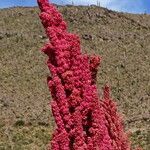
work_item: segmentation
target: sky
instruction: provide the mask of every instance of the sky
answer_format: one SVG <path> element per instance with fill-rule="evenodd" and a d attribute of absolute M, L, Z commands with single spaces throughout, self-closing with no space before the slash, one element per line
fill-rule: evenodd
<path fill-rule="evenodd" d="M 72 4 L 72 1 L 74 5 L 89 5 L 93 4 L 97 5 L 97 2 L 99 1 L 101 6 L 109 9 L 123 12 L 136 13 L 146 13 L 150 14 L 150 0 L 49 0 L 50 1 L 53 3 L 59 4 L 62 5 L 68 4 Z M 35 0 L 0 0 L 0 8 L 6 8 L 16 6 L 37 6 L 37 1 Z"/>

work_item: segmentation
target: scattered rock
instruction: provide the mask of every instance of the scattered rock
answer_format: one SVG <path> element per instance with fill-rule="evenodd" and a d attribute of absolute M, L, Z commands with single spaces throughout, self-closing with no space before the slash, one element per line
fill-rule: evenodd
<path fill-rule="evenodd" d="M 93 36 L 89 34 L 84 34 L 83 36 L 82 34 L 82 38 L 85 40 L 93 40 Z"/>

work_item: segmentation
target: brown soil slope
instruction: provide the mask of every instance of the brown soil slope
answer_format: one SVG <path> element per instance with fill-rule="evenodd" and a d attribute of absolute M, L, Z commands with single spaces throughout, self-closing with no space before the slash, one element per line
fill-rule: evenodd
<path fill-rule="evenodd" d="M 82 43 L 82 51 L 88 53 L 96 53 L 103 57 L 99 72 L 98 79 L 98 84 L 101 94 L 101 89 L 105 83 L 110 83 L 112 90 L 112 96 L 117 102 L 120 112 L 122 113 L 125 120 L 126 128 L 133 132 L 133 137 L 134 144 L 139 143 L 145 150 L 149 148 L 149 138 L 150 134 L 149 127 L 150 122 L 149 118 L 150 114 L 150 63 L 149 59 L 150 53 L 150 16 L 145 14 L 141 15 L 126 14 L 114 12 L 103 8 L 93 6 L 89 7 L 83 7 L 65 6 L 59 8 L 68 24 L 69 31 L 80 35 Z M 0 10 L 0 92 L 0 133 L 3 137 L 3 141 L 0 144 L 0 149 L 9 149 L 10 147 L 17 150 L 15 146 L 16 140 L 13 140 L 13 136 L 20 137 L 23 135 L 30 135 L 27 139 L 30 141 L 21 143 L 19 149 L 31 149 L 30 145 L 36 149 L 42 149 L 49 139 L 47 136 L 47 127 L 42 125 L 53 126 L 51 113 L 49 109 L 49 103 L 50 95 L 46 83 L 46 77 L 49 73 L 49 72 L 45 64 L 46 56 L 40 52 L 40 49 L 47 40 L 42 26 L 38 17 L 39 10 L 36 8 L 12 8 Z M 43 134 L 39 135 L 39 141 L 36 141 L 33 137 L 35 134 L 31 134 L 30 129 L 34 133 L 34 130 Z M 18 133 L 17 125 L 22 125 L 22 130 Z M 42 135 L 46 138 L 41 141 Z M 22 147 L 22 145 L 28 145 L 28 147 Z M 10 139 L 10 144 L 6 141 Z M 34 139 L 32 142 L 28 139 Z M 15 124 L 17 127 L 11 126 Z M 7 138 L 9 134 L 11 138 Z M 41 146 L 37 145 L 41 142 Z"/>

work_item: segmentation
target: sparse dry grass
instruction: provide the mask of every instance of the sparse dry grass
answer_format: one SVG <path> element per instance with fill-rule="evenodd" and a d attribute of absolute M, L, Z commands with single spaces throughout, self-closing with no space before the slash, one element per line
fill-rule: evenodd
<path fill-rule="evenodd" d="M 0 150 L 12 150 L 10 149 L 17 150 L 36 150 L 40 149 L 41 150 L 45 150 L 46 148 L 47 143 L 50 141 L 52 133 L 52 129 L 54 129 L 50 126 L 43 126 L 37 125 L 39 126 L 28 125 L 30 126 L 5 126 L 1 128 L 0 129 L 0 134 L 1 138 L 0 145 Z"/>

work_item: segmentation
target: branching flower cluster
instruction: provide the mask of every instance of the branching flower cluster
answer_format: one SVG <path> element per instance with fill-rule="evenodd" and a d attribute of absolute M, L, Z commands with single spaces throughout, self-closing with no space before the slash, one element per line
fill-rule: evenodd
<path fill-rule="evenodd" d="M 100 57 L 96 56 L 91 56 L 81 53 L 80 40 L 78 36 L 67 31 L 67 25 L 62 16 L 58 11 L 54 5 L 48 3 L 48 0 L 37 0 L 41 11 L 40 18 L 45 29 L 48 37 L 49 41 L 42 49 L 43 52 L 48 55 L 47 65 L 52 75 L 47 78 L 47 82 L 52 95 L 52 99 L 51 103 L 52 111 L 57 126 L 53 134 L 51 142 L 51 149 L 54 150 L 130 150 L 130 144 L 128 141 L 127 135 L 124 131 L 122 122 L 120 117 L 117 112 L 115 103 L 110 99 L 109 92 L 109 88 L 107 85 L 104 89 L 104 94 L 102 99 L 100 100 L 97 93 L 96 80 L 96 76 L 100 62 Z"/>

